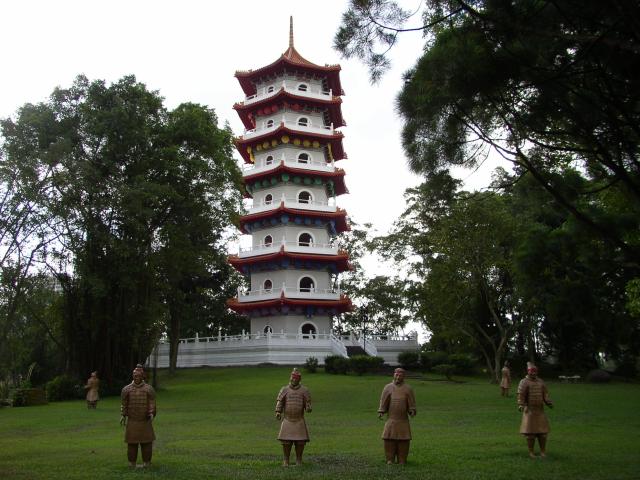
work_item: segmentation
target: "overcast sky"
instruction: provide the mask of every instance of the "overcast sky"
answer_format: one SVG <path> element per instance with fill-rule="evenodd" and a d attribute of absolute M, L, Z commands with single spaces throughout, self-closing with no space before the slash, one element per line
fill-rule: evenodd
<path fill-rule="evenodd" d="M 234 102 L 243 99 L 243 93 L 234 75 L 235 70 L 255 69 L 272 63 L 288 48 L 289 16 L 294 16 L 295 47 L 302 56 L 319 65 L 340 63 L 343 89 L 343 114 L 346 121 L 344 145 L 349 158 L 338 163 L 346 172 L 346 181 L 350 194 L 339 197 L 338 202 L 357 223 L 371 222 L 380 233 L 385 233 L 404 208 L 403 191 L 420 181 L 408 171 L 400 143 L 401 122 L 395 111 L 395 98 L 402 84 L 401 76 L 418 58 L 423 44 L 420 33 L 404 33 L 392 51 L 393 68 L 375 87 L 369 83 L 366 68 L 356 60 L 344 61 L 331 46 L 347 0 L 326 0 L 319 2 L 300 0 L 236 0 L 232 1 L 196 0 L 12 0 L 0 2 L 0 38 L 2 46 L 0 85 L 0 118 L 12 116 L 22 104 L 44 101 L 56 86 L 68 87 L 79 73 L 85 74 L 90 80 L 103 79 L 109 83 L 132 73 L 150 89 L 159 91 L 169 109 L 183 102 L 196 102 L 215 109 L 222 124 L 227 120 L 236 134 L 242 134 L 243 127 L 232 107 Z M 487 184 L 491 171 L 482 169 L 465 177 L 473 189 Z M 407 8 L 415 8 L 419 1 L 406 1 Z"/>

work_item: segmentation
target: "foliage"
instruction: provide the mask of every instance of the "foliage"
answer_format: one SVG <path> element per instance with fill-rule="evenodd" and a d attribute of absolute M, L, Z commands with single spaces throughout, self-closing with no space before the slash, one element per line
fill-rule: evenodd
<path fill-rule="evenodd" d="M 60 375 L 45 384 L 45 388 L 47 395 L 47 399 L 50 401 L 58 401 L 81 398 L 81 389 L 76 379 L 68 375 Z"/>
<path fill-rule="evenodd" d="M 586 380 L 591 383 L 607 383 L 611 381 L 611 375 L 607 371 L 599 369 L 596 369 L 589 371 L 587 375 Z"/>
<path fill-rule="evenodd" d="M 350 366 L 348 358 L 343 357 L 339 355 L 331 355 L 324 358 L 324 369 L 326 373 L 337 374 L 341 374 L 346 375 L 348 371 Z"/>
<path fill-rule="evenodd" d="M 315 357 L 310 357 L 306 359 L 305 364 L 305 370 L 310 373 L 316 373 L 318 368 L 318 359 Z"/>
<path fill-rule="evenodd" d="M 442 364 L 449 364 L 449 357 L 447 353 L 442 351 L 423 351 L 420 355 L 420 362 L 423 369 L 427 371 L 431 371 L 435 367 Z"/>
<path fill-rule="evenodd" d="M 474 369 L 475 363 L 474 359 L 471 355 L 467 354 L 459 353 L 454 353 L 449 356 L 449 361 L 454 367 L 454 373 L 461 375 L 468 375 L 472 374 Z"/>
<path fill-rule="evenodd" d="M 28 229 L 0 238 L 10 247 L 18 242 L 37 247 L 27 260 L 14 247 L 2 274 L 10 285 L 19 285 L 20 296 L 8 297 L 11 308 L 0 317 L 1 336 L 24 320 L 47 331 L 48 342 L 57 344 L 63 358 L 58 362 L 79 377 L 95 369 L 108 384 L 130 372 L 131 367 L 146 358 L 161 332 L 166 330 L 173 344 L 181 333 L 183 324 L 204 329 L 211 320 L 201 312 L 218 310 L 231 278 L 226 261 L 227 228 L 231 226 L 240 208 L 239 171 L 232 156 L 232 135 L 228 129 L 219 129 L 214 111 L 188 102 L 169 112 L 163 105 L 163 99 L 130 76 L 109 85 L 79 76 L 70 88 L 56 88 L 47 102 L 23 105 L 15 119 L 3 119 L 0 179 L 4 198 L 10 198 L 17 216 L 0 233 L 16 231 L 12 224 L 29 225 Z M 24 285 L 36 264 L 39 271 L 46 271 L 61 292 L 57 305 L 58 316 L 17 314 L 29 304 Z M 14 267 L 15 275 L 5 277 L 6 268 Z"/>
<path fill-rule="evenodd" d="M 465 343 L 484 358 L 495 377 L 501 349 L 508 349 L 521 357 L 557 356 L 563 369 L 596 366 L 599 353 L 619 359 L 624 355 L 638 356 L 640 345 L 636 284 L 640 268 L 640 163 L 638 156 L 640 81 L 634 73 L 640 64 L 635 19 L 640 12 L 638 3 L 616 3 L 614 8 L 597 1 L 472 2 L 429 0 L 417 8 L 423 19 L 414 29 L 425 33 L 425 46 L 413 68 L 406 75 L 397 105 L 404 122 L 402 141 L 412 170 L 425 176 L 425 184 L 409 192 L 410 207 L 396 230 L 381 243 L 381 250 L 398 261 L 420 257 L 412 263 L 412 300 L 419 317 L 433 333 L 432 342 L 446 352 L 464 351 Z M 387 53 L 401 31 L 417 19 L 389 0 L 352 0 L 334 42 L 341 54 L 364 59 L 375 79 L 388 63 Z M 513 173 L 498 172 L 490 189 L 496 192 L 495 200 L 486 192 L 462 198 L 448 172 L 455 167 L 480 168 L 490 153 L 512 163 Z M 461 249 L 462 270 L 441 246 L 446 241 Z M 479 274 L 490 258 L 497 262 L 483 275 Z M 470 279 L 483 277 L 492 281 L 474 283 Z M 502 262 L 497 254 L 498 248 L 505 249 Z M 468 210 L 468 219 L 456 214 Z M 465 252 L 482 254 L 469 258 Z"/>
<path fill-rule="evenodd" d="M 398 353 L 397 360 L 401 367 L 408 370 L 417 370 L 420 366 L 420 352 L 416 351 L 408 351 Z"/>
<path fill-rule="evenodd" d="M 452 380 L 452 376 L 455 372 L 455 366 L 451 364 L 441 364 L 434 366 L 432 369 L 434 372 L 445 376 L 448 380 Z"/>
<path fill-rule="evenodd" d="M 384 359 L 382 357 L 365 355 L 354 355 L 348 359 L 349 369 L 358 375 L 362 375 L 365 373 L 370 373 L 378 371 L 382 367 L 384 363 Z"/>

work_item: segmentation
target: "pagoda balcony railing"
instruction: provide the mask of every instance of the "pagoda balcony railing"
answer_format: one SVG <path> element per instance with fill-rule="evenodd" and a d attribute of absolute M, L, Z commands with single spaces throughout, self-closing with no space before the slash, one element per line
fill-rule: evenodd
<path fill-rule="evenodd" d="M 238 258 L 246 258 L 270 254 L 278 252 L 283 246 L 285 252 L 314 254 L 325 255 L 337 255 L 339 251 L 338 247 L 333 245 L 309 242 L 288 242 L 283 239 L 280 243 L 272 243 L 259 245 L 246 248 L 239 248 Z"/>
<path fill-rule="evenodd" d="M 318 126 L 301 125 L 298 123 L 288 122 L 283 118 L 280 124 L 274 122 L 274 125 L 253 129 L 245 130 L 242 139 L 247 140 L 273 132 L 280 128 L 282 125 L 292 130 L 302 133 L 307 133 L 325 135 L 333 135 L 335 131 L 333 124 L 326 126 L 316 127 Z"/>
<path fill-rule="evenodd" d="M 300 299 L 327 300 L 340 300 L 342 293 L 340 289 L 317 289 L 313 287 L 309 288 L 293 287 L 288 287 L 284 285 L 279 289 L 275 288 L 269 289 L 262 289 L 245 292 L 238 288 L 237 297 L 239 302 L 254 302 L 278 299 L 284 294 L 285 298 Z"/>
<path fill-rule="evenodd" d="M 334 172 L 336 168 L 334 162 L 328 163 L 321 161 L 309 161 L 303 162 L 293 159 L 287 159 L 283 154 L 279 162 L 275 161 L 269 164 L 258 165 L 252 164 L 247 164 L 243 165 L 243 175 L 245 176 L 253 175 L 274 170 L 282 164 L 289 167 L 299 169 L 313 171 Z"/>
<path fill-rule="evenodd" d="M 329 205 L 329 203 L 325 201 L 301 200 L 294 197 L 283 197 L 279 201 L 275 200 L 264 202 L 264 201 L 254 205 L 248 209 L 248 214 L 250 215 L 277 209 L 283 204 L 287 208 L 302 210 L 326 212 L 337 212 L 337 205 Z"/>
<path fill-rule="evenodd" d="M 287 85 L 283 82 L 282 86 L 278 89 L 274 89 L 272 92 L 262 92 L 249 96 L 245 96 L 244 105 L 249 105 L 275 96 L 283 90 L 297 96 L 314 99 L 329 100 L 333 98 L 333 90 L 317 91 L 306 90 L 308 91 L 302 91 Z"/>

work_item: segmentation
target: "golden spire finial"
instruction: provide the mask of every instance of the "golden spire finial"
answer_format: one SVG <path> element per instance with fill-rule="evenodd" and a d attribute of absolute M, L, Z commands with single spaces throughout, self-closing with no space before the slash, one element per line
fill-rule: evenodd
<path fill-rule="evenodd" d="M 290 23 L 289 42 L 289 47 L 292 48 L 294 47 L 294 43 L 293 24 L 293 18 L 294 17 L 290 16 Z"/>

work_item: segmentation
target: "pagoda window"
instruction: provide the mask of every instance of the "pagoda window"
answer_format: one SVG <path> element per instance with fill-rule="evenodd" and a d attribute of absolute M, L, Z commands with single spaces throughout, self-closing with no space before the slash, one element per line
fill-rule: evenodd
<path fill-rule="evenodd" d="M 266 128 L 270 128 L 273 127 L 274 123 L 273 119 L 269 119 L 266 123 Z"/>
<path fill-rule="evenodd" d="M 266 325 L 263 330 L 263 333 L 266 335 L 273 333 L 272 327 L 268 325 Z"/>
<path fill-rule="evenodd" d="M 265 205 L 269 205 L 272 204 L 273 200 L 273 198 L 272 194 L 268 193 L 270 194 L 266 194 L 264 198 L 264 203 Z"/>
<path fill-rule="evenodd" d="M 310 292 L 314 291 L 315 287 L 314 280 L 310 277 L 304 277 L 300 279 L 299 284 L 299 288 L 300 292 Z"/>
<path fill-rule="evenodd" d="M 313 237 L 309 233 L 305 232 L 299 235 L 298 240 L 298 246 L 304 246 L 308 247 L 313 245 L 314 241 Z"/>
<path fill-rule="evenodd" d="M 265 290 L 267 292 L 271 292 L 273 287 L 272 281 L 270 279 L 266 279 L 263 284 L 263 290 Z"/>
<path fill-rule="evenodd" d="M 269 165 L 273 164 L 274 158 L 272 155 L 270 155 L 266 157 L 265 161 L 265 165 Z"/>
<path fill-rule="evenodd" d="M 308 91 L 308 85 L 303 83 L 302 83 L 297 86 L 298 91 L 300 91 L 304 92 Z"/>
<path fill-rule="evenodd" d="M 268 235 L 264 237 L 263 243 L 265 247 L 268 247 L 272 245 L 273 243 L 273 239 L 271 235 Z"/>
<path fill-rule="evenodd" d="M 312 196 L 310 192 L 306 191 L 303 191 L 298 194 L 298 201 L 299 203 L 308 204 L 312 203 Z"/>
<path fill-rule="evenodd" d="M 306 153 L 302 152 L 304 153 L 300 153 L 297 158 L 298 163 L 306 163 L 304 164 L 310 163 L 310 155 L 307 153 Z"/>
<path fill-rule="evenodd" d="M 270 85 L 267 89 L 267 93 L 273 93 L 275 91 L 275 87 L 272 85 Z"/>
<path fill-rule="evenodd" d="M 306 117 L 300 117 L 297 122 L 298 126 L 308 127 L 309 125 L 309 119 Z"/>

